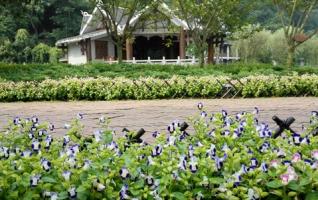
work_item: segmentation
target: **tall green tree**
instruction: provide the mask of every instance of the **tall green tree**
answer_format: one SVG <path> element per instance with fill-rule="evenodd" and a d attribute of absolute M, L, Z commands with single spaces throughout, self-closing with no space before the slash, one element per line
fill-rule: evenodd
<path fill-rule="evenodd" d="M 312 13 L 313 13 L 314 9 L 317 9 L 318 4 L 318 0 L 272 0 L 277 9 L 277 12 L 284 30 L 285 38 L 287 42 L 288 46 L 288 53 L 287 64 L 288 68 L 292 68 L 294 64 L 295 52 L 298 47 L 318 33 L 318 27 L 315 27 L 313 31 L 309 32 L 306 31 L 305 28 L 308 23 Z"/>
<path fill-rule="evenodd" d="M 173 3 L 175 7 L 177 12 L 181 19 L 185 20 L 188 27 L 188 30 L 192 38 L 199 60 L 200 66 L 204 65 L 205 52 L 207 51 L 208 44 L 207 42 L 210 37 L 217 34 L 222 33 L 229 32 L 239 27 L 242 21 L 239 17 L 239 14 L 243 15 L 247 11 L 244 11 L 245 7 L 241 3 L 239 0 L 200 0 L 196 1 L 192 0 L 177 0 Z M 214 46 L 213 49 L 214 52 Z"/>
<path fill-rule="evenodd" d="M 132 39 L 132 34 L 136 29 L 138 25 L 138 22 L 142 21 L 143 14 L 146 8 L 147 7 L 152 6 L 152 0 L 101 0 L 95 1 L 97 0 L 91 0 L 92 3 L 96 5 L 101 14 L 100 16 L 104 27 L 110 37 L 115 44 L 117 48 L 117 52 L 118 62 L 121 63 L 123 59 L 123 47 L 127 39 Z M 139 19 L 133 23 L 132 22 L 136 15 L 141 15 Z"/>

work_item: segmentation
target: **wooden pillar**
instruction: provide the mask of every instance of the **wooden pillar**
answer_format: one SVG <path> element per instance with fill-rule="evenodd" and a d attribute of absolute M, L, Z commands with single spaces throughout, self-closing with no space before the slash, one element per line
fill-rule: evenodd
<path fill-rule="evenodd" d="M 131 41 L 129 40 L 131 39 L 126 39 L 126 60 L 132 60 L 133 56 L 133 46 Z"/>
<path fill-rule="evenodd" d="M 208 45 L 208 64 L 214 64 L 214 55 L 215 51 L 214 46 L 212 42 L 209 42 Z"/>
<path fill-rule="evenodd" d="M 91 39 L 90 38 L 86 40 L 86 52 L 87 62 L 88 62 L 92 61 L 92 57 L 91 46 Z"/>
<path fill-rule="evenodd" d="M 179 53 L 180 59 L 185 59 L 185 50 L 186 46 L 185 33 L 185 29 L 184 31 L 183 27 L 181 27 L 179 43 Z"/>

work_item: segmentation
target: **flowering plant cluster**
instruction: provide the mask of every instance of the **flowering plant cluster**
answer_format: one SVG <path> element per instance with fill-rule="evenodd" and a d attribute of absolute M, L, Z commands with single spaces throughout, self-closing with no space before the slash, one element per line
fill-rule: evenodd
<path fill-rule="evenodd" d="M 80 121 L 85 119 L 81 114 L 68 126 L 66 135 L 61 138 L 55 138 L 51 135 L 55 125 L 40 123 L 37 117 L 26 119 L 15 118 L 10 124 L 7 131 L 0 134 L 0 199 L 134 199 L 228 199 L 233 200 L 246 199 L 250 200 L 263 199 L 306 199 L 311 200 L 318 199 L 318 140 L 317 136 L 318 112 L 312 112 L 310 125 L 299 134 L 286 132 L 276 139 L 272 138 L 273 133 L 267 124 L 259 122 L 257 118 L 259 111 L 256 107 L 252 113 L 242 112 L 232 116 L 224 110 L 220 113 L 208 114 L 201 103 L 197 105 L 201 113 L 189 119 L 193 125 L 194 131 L 189 133 L 181 122 L 175 121 L 168 126 L 167 134 L 155 132 L 151 135 L 155 138 L 149 144 L 143 141 L 131 142 L 130 138 L 134 138 L 138 133 L 124 131 L 125 137 L 114 137 L 115 133 L 107 128 L 108 120 L 103 116 L 99 120 L 104 130 L 96 130 L 92 136 L 86 137 L 82 136 L 82 128 Z"/>
<path fill-rule="evenodd" d="M 276 76 L 251 76 L 243 78 L 239 80 L 234 80 L 229 77 L 218 76 L 194 77 L 196 76 L 182 77 L 175 76 L 169 79 L 143 78 L 135 80 L 124 78 L 72 78 L 60 80 L 47 80 L 40 82 L 30 81 L 32 82 L 10 82 L 0 81 L 0 101 L 25 101 L 48 100 L 99 100 L 144 99 L 157 99 L 170 98 L 193 97 L 217 98 L 223 96 L 231 86 L 233 91 L 229 94 L 236 94 L 238 96 L 246 97 L 299 96 L 303 95 L 310 96 L 318 96 L 318 75 L 306 75 Z M 232 80 L 230 85 L 228 80 Z"/>

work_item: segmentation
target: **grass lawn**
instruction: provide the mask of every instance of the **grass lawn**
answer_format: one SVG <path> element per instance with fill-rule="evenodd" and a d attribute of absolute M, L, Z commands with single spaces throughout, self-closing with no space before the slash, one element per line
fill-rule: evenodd
<path fill-rule="evenodd" d="M 318 67 L 295 67 L 291 73 L 283 66 L 274 66 L 266 64 L 250 64 L 236 63 L 225 65 L 206 66 L 202 68 L 195 66 L 159 65 L 151 65 L 113 64 L 113 65 L 98 63 L 77 66 L 62 64 L 28 64 L 24 65 L 20 64 L 8 64 L 0 63 L 0 79 L 15 81 L 29 81 L 33 80 L 40 81 L 47 78 L 54 79 L 62 79 L 66 77 L 118 77 L 120 76 L 128 78 L 150 77 L 161 78 L 169 78 L 174 75 L 185 76 L 190 76 L 225 75 L 230 76 L 241 77 L 258 74 L 267 75 L 271 74 L 282 75 L 286 75 L 295 72 L 299 74 L 318 74 Z"/>

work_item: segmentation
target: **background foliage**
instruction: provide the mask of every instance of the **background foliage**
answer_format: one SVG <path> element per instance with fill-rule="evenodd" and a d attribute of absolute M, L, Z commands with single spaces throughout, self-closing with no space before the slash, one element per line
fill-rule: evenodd
<path fill-rule="evenodd" d="M 71 36 L 78 35 L 82 18 L 81 11 L 86 11 L 90 13 L 93 9 L 88 0 L 32 0 L 28 1 L 14 0 L 2 0 L 0 4 L 0 62 L 15 63 L 44 62 L 56 62 L 56 57 L 59 53 L 50 50 L 52 58 L 45 56 L 45 59 L 39 59 L 38 49 L 33 51 L 34 47 L 41 43 L 45 44 L 52 47 L 57 40 L 63 38 Z M 254 7 L 248 12 L 248 16 L 244 16 L 244 23 L 251 24 L 258 24 L 265 30 L 258 34 L 252 35 L 249 42 L 245 41 L 246 37 L 238 37 L 238 43 L 245 43 L 240 45 L 241 55 L 244 61 L 254 61 L 270 63 L 274 60 L 280 63 L 285 56 L 281 49 L 285 47 L 280 37 L 279 30 L 281 26 L 276 14 L 276 10 L 271 1 L 252 1 Z M 317 59 L 315 59 L 317 37 L 311 41 L 303 45 L 297 53 L 297 59 L 304 58 L 307 65 L 317 65 Z M 309 19 L 309 21 L 305 28 L 306 31 L 314 30 L 318 25 L 317 19 L 318 15 L 318 10 L 314 10 L 313 14 Z M 255 46 L 266 46 L 266 48 L 257 48 L 265 51 L 254 52 L 246 50 L 248 44 L 251 45 L 250 49 L 255 49 Z M 240 4 L 245 5 L 249 4 L 249 0 L 242 0 Z M 173 1 L 166 0 L 167 4 L 172 4 Z"/>

